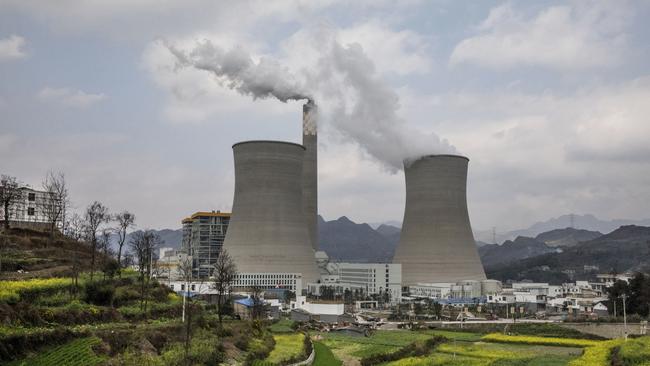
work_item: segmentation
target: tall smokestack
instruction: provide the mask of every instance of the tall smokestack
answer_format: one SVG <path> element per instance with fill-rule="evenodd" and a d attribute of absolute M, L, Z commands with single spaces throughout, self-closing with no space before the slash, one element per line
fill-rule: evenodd
<path fill-rule="evenodd" d="M 471 228 L 467 209 L 466 192 L 467 171 L 469 159 L 455 155 L 428 155 L 410 163 L 405 163 L 406 203 L 400 241 L 395 253 L 393 263 L 402 263 L 402 277 L 404 286 L 419 283 L 446 282 L 455 282 L 463 280 L 482 280 L 486 278 L 478 253 Z"/>
<path fill-rule="evenodd" d="M 288 142 L 272 141 L 246 141 L 233 145 L 235 168 L 235 190 L 232 211 L 232 216 L 224 243 L 224 248 L 230 253 L 240 273 L 302 273 L 303 286 L 317 281 L 319 277 L 313 250 L 310 244 L 308 230 L 302 211 L 301 179 L 305 149 L 300 145 Z"/>
<path fill-rule="evenodd" d="M 317 251 L 319 247 L 318 236 L 318 214 L 317 153 L 317 105 L 310 99 L 303 107 L 303 145 L 305 149 L 303 164 L 302 186 L 303 204 L 303 211 L 309 231 L 310 242 L 313 249 Z"/>

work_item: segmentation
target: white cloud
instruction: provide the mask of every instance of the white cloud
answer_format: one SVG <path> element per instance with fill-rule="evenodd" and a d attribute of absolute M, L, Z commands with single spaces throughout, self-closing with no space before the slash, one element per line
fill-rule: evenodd
<path fill-rule="evenodd" d="M 621 63 L 626 40 L 625 24 L 629 17 L 629 13 L 624 2 L 610 2 L 586 3 L 576 2 L 571 5 L 554 6 L 544 9 L 532 17 L 528 17 L 515 9 L 508 3 L 492 9 L 487 17 L 477 28 L 478 34 L 463 40 L 457 44 L 450 57 L 450 65 L 456 65 L 465 63 L 494 68 L 507 68 L 520 65 L 539 66 L 557 69 L 577 69 L 612 66 Z"/>
<path fill-rule="evenodd" d="M 439 133 L 453 141 L 460 151 L 470 158 L 469 198 L 470 214 L 476 229 L 498 226 L 502 229 L 524 227 L 533 222 L 568 213 L 595 213 L 604 218 L 646 217 L 647 211 L 645 204 L 650 196 L 650 149 L 647 142 L 650 130 L 647 118 L 650 113 L 650 77 L 642 77 L 631 81 L 588 87 L 571 92 L 559 93 L 548 91 L 539 94 L 525 93 L 509 89 L 474 92 L 463 91 L 439 95 L 426 96 L 402 90 L 403 115 L 418 124 L 434 124 Z"/>
<path fill-rule="evenodd" d="M 12 35 L 6 38 L 0 39 L 0 62 L 5 61 L 24 58 L 28 55 L 24 52 L 25 40 L 22 36 Z"/>
<path fill-rule="evenodd" d="M 414 73 L 427 73 L 430 69 L 430 61 L 426 53 L 427 45 L 423 37 L 414 31 L 408 30 L 395 31 L 388 26 L 377 21 L 371 21 L 348 28 L 339 30 L 339 38 L 342 44 L 359 43 L 374 62 L 379 72 L 390 72 L 402 75 Z"/>
<path fill-rule="evenodd" d="M 70 88 L 58 88 L 44 87 L 37 95 L 40 100 L 49 101 L 60 104 L 67 107 L 82 108 L 86 108 L 107 98 L 103 93 L 97 94 L 87 93 L 81 90 L 74 90 Z"/>

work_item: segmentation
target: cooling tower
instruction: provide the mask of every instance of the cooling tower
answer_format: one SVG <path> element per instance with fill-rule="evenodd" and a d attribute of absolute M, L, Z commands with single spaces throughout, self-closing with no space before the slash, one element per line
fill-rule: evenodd
<path fill-rule="evenodd" d="M 466 187 L 468 159 L 462 156 L 448 155 L 430 155 L 405 164 L 406 200 L 404 217 L 400 241 L 395 253 L 393 263 L 402 263 L 402 277 L 404 286 L 418 283 L 455 282 L 463 280 L 484 280 L 485 274 L 476 247 L 469 221 L 466 198 Z"/>
<path fill-rule="evenodd" d="M 230 253 L 240 273 L 302 273 L 303 284 L 314 283 L 320 278 L 310 241 L 307 225 L 304 218 L 302 203 L 302 179 L 305 148 L 300 145 L 286 142 L 266 141 L 247 141 L 233 145 L 235 168 L 235 188 L 231 219 L 223 247 Z"/>
<path fill-rule="evenodd" d="M 303 200 L 303 210 L 308 227 L 311 246 L 316 252 L 319 248 L 318 235 L 318 213 L 317 190 L 317 107 L 311 100 L 303 106 L 303 145 L 305 148 L 305 153 L 303 163 L 302 188 Z"/>

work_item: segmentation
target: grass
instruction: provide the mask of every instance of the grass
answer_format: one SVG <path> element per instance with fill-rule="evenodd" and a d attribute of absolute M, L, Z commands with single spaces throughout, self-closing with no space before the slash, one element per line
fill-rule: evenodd
<path fill-rule="evenodd" d="M 599 344 L 585 348 L 584 352 L 582 356 L 570 362 L 568 366 L 605 366 L 611 364 L 611 353 L 613 348 L 621 344 L 623 340 L 618 339 L 614 340 L 600 342 Z"/>
<path fill-rule="evenodd" d="M 312 365 L 315 366 L 338 366 L 343 365 L 341 361 L 337 359 L 330 349 L 324 344 L 321 342 L 314 342 L 315 355 L 315 359 Z"/>
<path fill-rule="evenodd" d="M 304 351 L 304 335 L 300 332 L 295 334 L 276 334 L 273 336 L 276 344 L 274 348 L 265 361 L 274 364 L 279 364 L 283 361 L 288 360 L 301 355 Z"/>
<path fill-rule="evenodd" d="M 354 358 L 362 358 L 381 353 L 393 352 L 415 341 L 425 340 L 431 337 L 427 334 L 409 331 L 403 331 L 378 331 L 369 337 L 356 337 L 347 335 L 332 333 L 325 333 L 323 343 L 333 351 L 335 355 L 341 359 Z"/>
<path fill-rule="evenodd" d="M 294 323 L 295 322 L 289 319 L 282 319 L 277 322 L 273 324 L 269 327 L 270 331 L 274 333 L 290 333 L 294 332 L 293 328 L 292 327 Z"/>
<path fill-rule="evenodd" d="M 88 366 L 97 365 L 104 361 L 104 358 L 95 354 L 92 347 L 100 343 L 100 339 L 96 337 L 88 337 L 75 340 L 60 346 L 56 347 L 32 357 L 27 358 L 23 360 L 18 360 L 8 364 L 8 366 L 59 366 L 63 365 L 70 366 Z"/>
<path fill-rule="evenodd" d="M 625 342 L 621 342 L 621 345 L 619 355 L 625 365 L 650 365 L 650 336 L 646 336 L 634 339 L 630 339 Z"/>

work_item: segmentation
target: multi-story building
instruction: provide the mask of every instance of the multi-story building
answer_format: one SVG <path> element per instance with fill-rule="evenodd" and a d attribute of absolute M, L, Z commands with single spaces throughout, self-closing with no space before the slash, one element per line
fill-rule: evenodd
<path fill-rule="evenodd" d="M 389 263 L 343 263 L 329 262 L 323 266 L 320 283 L 312 283 L 308 284 L 310 293 L 320 296 L 320 292 L 321 287 L 330 287 L 334 289 L 337 294 L 347 290 L 353 291 L 357 290 L 361 293 L 368 295 L 383 295 L 388 294 L 391 303 L 395 303 L 401 301 L 401 292 L 402 280 L 401 271 L 401 264 Z"/>
<path fill-rule="evenodd" d="M 221 251 L 230 220 L 231 213 L 217 211 L 209 212 L 197 212 L 182 221 L 183 227 L 183 232 L 182 249 L 191 257 L 194 275 L 203 278 L 208 277 L 212 274 L 214 265 Z"/>
<path fill-rule="evenodd" d="M 48 192 L 34 189 L 28 186 L 24 186 L 20 188 L 22 193 L 19 200 L 12 205 L 9 210 L 9 217 L 10 225 L 14 227 L 22 227 L 34 229 L 46 229 L 49 222 L 49 218 L 46 214 L 46 209 L 54 206 L 52 195 Z M 0 222 L 4 221 L 4 213 L 0 211 Z M 56 226 L 60 228 L 62 225 L 62 219 L 60 219 Z"/>

